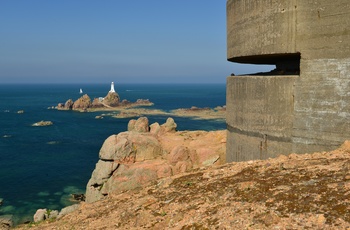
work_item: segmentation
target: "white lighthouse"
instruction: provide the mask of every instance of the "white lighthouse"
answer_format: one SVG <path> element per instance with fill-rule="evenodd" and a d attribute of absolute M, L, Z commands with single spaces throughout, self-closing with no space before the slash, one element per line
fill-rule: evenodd
<path fill-rule="evenodd" d="M 114 93 L 115 93 L 114 84 L 114 82 L 111 82 L 111 88 L 109 92 Z"/>

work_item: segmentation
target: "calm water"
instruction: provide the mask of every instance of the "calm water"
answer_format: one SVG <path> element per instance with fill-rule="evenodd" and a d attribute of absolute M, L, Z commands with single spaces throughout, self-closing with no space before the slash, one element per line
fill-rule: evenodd
<path fill-rule="evenodd" d="M 46 109 L 70 98 L 74 100 L 80 97 L 79 92 L 79 87 L 92 98 L 105 96 L 110 88 L 109 84 L 103 85 L 0 85 L 0 196 L 3 200 L 3 204 L 0 208 L 0 215 L 11 214 L 15 216 L 15 222 L 21 222 L 31 220 L 33 215 L 38 208 L 60 209 L 71 204 L 70 193 L 85 193 L 85 187 L 98 160 L 98 152 L 104 140 L 109 136 L 126 130 L 129 119 L 117 119 L 109 117 L 102 119 L 95 119 L 96 115 L 102 114 L 102 112 L 90 113 L 84 113 Z M 188 108 L 192 106 L 203 107 L 213 107 L 225 105 L 225 85 L 115 85 L 115 89 L 123 100 L 135 101 L 140 98 L 150 100 L 156 104 L 151 108 L 167 110 L 179 108 Z M 226 124 L 222 121 L 210 121 L 192 120 L 187 118 L 173 117 L 178 125 L 178 130 L 211 130 L 224 129 Z M 51 120 L 55 125 L 46 127 L 34 127 L 30 125 L 41 120 Z M 167 117 L 163 116 L 148 116 L 150 122 L 164 123 Z M 24 114 L 17 114 L 18 110 L 24 110 Z"/>

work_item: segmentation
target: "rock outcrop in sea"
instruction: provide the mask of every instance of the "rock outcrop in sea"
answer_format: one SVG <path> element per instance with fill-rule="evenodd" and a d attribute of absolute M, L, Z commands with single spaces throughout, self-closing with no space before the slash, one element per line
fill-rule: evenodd
<path fill-rule="evenodd" d="M 49 126 L 53 125 L 53 122 L 51 121 L 46 121 L 42 120 L 42 121 L 37 122 L 31 125 L 34 126 Z"/>
<path fill-rule="evenodd" d="M 123 108 L 127 107 L 142 106 L 149 106 L 154 104 L 147 99 L 139 99 L 135 102 L 131 102 L 125 99 L 121 101 L 120 98 L 119 94 L 116 92 L 108 92 L 108 93 L 105 97 L 101 98 L 94 98 L 93 100 L 86 94 L 82 96 L 75 101 L 74 100 L 74 103 L 72 99 L 68 99 L 65 103 L 59 103 L 56 108 L 59 110 L 70 110 L 83 111 L 103 109 Z"/>
<path fill-rule="evenodd" d="M 119 105 L 120 101 L 120 97 L 119 97 L 118 93 L 114 92 L 109 92 L 106 96 L 106 98 L 105 96 L 102 102 L 104 102 L 102 103 L 108 106 L 114 107 Z"/>
<path fill-rule="evenodd" d="M 83 110 L 91 107 L 91 101 L 90 97 L 86 94 L 84 95 L 75 101 L 72 106 L 72 109 L 76 110 L 83 109 Z"/>
<path fill-rule="evenodd" d="M 113 135 L 107 138 L 100 149 L 98 161 L 86 188 L 86 202 L 89 203 L 96 201 L 111 193 L 118 193 L 129 190 L 137 189 L 150 184 L 158 179 L 171 176 L 205 166 L 223 163 L 225 154 L 225 141 L 226 135 L 225 131 L 214 131 L 210 132 L 202 131 L 188 131 L 176 132 L 177 125 L 172 118 L 168 118 L 165 124 L 160 125 L 156 123 L 149 125 L 149 121 L 146 117 L 142 117 L 137 120 L 130 120 L 128 127 L 128 131 Z"/>

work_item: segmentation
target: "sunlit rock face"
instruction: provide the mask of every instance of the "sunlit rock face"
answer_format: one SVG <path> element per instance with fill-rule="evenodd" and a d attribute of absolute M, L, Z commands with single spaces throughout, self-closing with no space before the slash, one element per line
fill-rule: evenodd
<path fill-rule="evenodd" d="M 150 125 L 146 117 L 142 117 L 137 120 L 130 120 L 128 127 L 128 131 L 113 135 L 107 138 L 100 149 L 98 161 L 86 188 L 86 202 L 90 203 L 98 200 L 111 193 L 117 193 L 143 187 L 161 178 L 168 177 L 177 174 L 191 171 L 192 169 L 215 164 L 224 163 L 226 131 L 214 131 L 210 132 L 202 131 L 188 131 L 176 132 L 177 125 L 172 118 L 168 118 L 164 124 L 160 125 L 157 123 Z"/>

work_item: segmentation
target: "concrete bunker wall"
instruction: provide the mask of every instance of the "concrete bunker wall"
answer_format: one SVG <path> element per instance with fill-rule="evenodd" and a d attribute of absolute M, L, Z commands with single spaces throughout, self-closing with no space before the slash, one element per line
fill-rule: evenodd
<path fill-rule="evenodd" d="M 350 139 L 350 5 L 347 0 L 337 0 L 333 1 L 321 0 L 306 1 L 302 0 L 263 0 L 259 1 L 245 0 L 227 0 L 227 57 L 229 61 L 241 63 L 262 64 L 276 64 L 278 71 L 266 75 L 232 76 L 227 78 L 227 127 L 228 131 L 227 148 L 227 161 L 238 161 L 254 159 L 263 159 L 293 152 L 300 153 L 328 150 L 338 147 L 344 140 Z M 280 72 L 283 74 L 273 75 Z"/>

